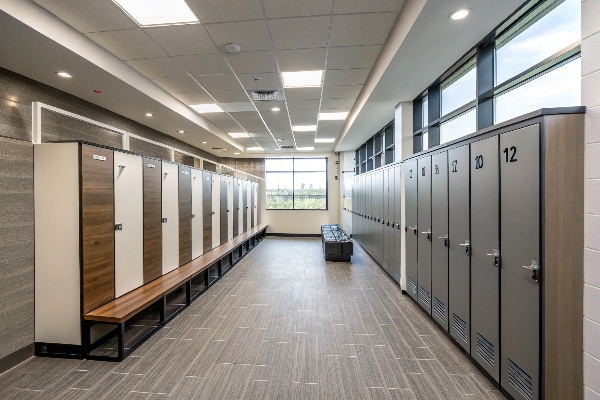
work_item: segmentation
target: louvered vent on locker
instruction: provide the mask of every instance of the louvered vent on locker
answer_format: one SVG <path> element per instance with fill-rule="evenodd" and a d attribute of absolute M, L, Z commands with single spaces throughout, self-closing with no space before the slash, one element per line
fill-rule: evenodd
<path fill-rule="evenodd" d="M 441 319 L 442 321 L 446 321 L 446 313 L 445 304 L 438 299 L 438 298 L 434 297 L 433 300 L 433 311 L 437 317 Z"/>
<path fill-rule="evenodd" d="M 493 367 L 495 362 L 494 361 L 494 346 L 478 333 L 477 338 L 476 351 L 489 365 Z"/>
<path fill-rule="evenodd" d="M 408 281 L 408 287 L 411 292 L 416 295 L 417 291 L 417 287 L 416 282 L 414 282 L 409 276 Z"/>
<path fill-rule="evenodd" d="M 467 335 L 467 327 L 465 321 L 464 321 L 460 318 L 454 314 L 453 315 L 453 323 L 452 327 L 454 331 L 455 332 L 466 342 L 468 342 Z"/>
<path fill-rule="evenodd" d="M 533 399 L 533 387 L 532 378 L 514 363 L 509 359 L 508 362 L 508 367 L 509 383 L 527 399 Z"/>
<path fill-rule="evenodd" d="M 430 294 L 426 290 L 421 287 L 419 287 L 419 299 L 426 307 L 430 307 L 431 302 L 431 298 Z"/>

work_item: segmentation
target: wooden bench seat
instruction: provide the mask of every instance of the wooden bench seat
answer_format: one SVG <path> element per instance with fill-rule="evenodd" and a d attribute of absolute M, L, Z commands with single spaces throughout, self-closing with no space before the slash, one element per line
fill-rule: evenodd
<path fill-rule="evenodd" d="M 90 356 L 90 352 L 93 348 L 89 340 L 89 330 L 92 323 L 116 324 L 119 329 L 119 347 L 123 346 L 123 336 L 125 323 L 137 314 L 167 295 L 185 284 L 190 284 L 191 280 L 232 253 L 241 246 L 257 237 L 263 238 L 268 225 L 261 224 L 238 236 L 224 244 L 209 251 L 201 256 L 158 278 L 96 309 L 84 314 L 85 336 L 87 337 L 86 358 L 94 359 L 111 359 L 107 357 L 96 357 Z M 124 349 L 120 348 L 117 359 L 122 360 L 126 355 Z M 230 265 L 233 265 L 232 258 L 230 258 Z M 188 290 L 188 303 L 189 301 L 189 288 Z M 132 347 L 129 352 L 133 351 Z"/>

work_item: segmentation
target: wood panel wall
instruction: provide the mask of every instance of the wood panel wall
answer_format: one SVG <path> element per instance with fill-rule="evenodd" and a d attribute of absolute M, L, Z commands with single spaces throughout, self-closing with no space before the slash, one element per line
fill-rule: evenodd
<path fill-rule="evenodd" d="M 81 187 L 82 221 L 83 279 L 83 313 L 88 312 L 114 299 L 115 294 L 114 267 L 114 210 L 113 151 L 106 149 L 85 145 L 81 145 Z M 96 160 L 94 156 L 106 157 L 106 160 Z"/>
<path fill-rule="evenodd" d="M 212 250 L 212 213 L 213 215 L 212 206 L 212 173 L 203 170 L 202 175 L 202 191 L 203 213 L 203 253 Z"/>
<path fill-rule="evenodd" d="M 192 197 L 191 174 L 191 168 L 189 167 L 180 165 L 179 168 L 179 265 L 182 265 L 192 260 L 192 221 L 191 217 L 192 213 Z"/>
<path fill-rule="evenodd" d="M 162 276 L 162 214 L 161 175 L 162 165 L 161 161 L 148 157 L 144 157 L 144 214 L 144 284 Z"/>

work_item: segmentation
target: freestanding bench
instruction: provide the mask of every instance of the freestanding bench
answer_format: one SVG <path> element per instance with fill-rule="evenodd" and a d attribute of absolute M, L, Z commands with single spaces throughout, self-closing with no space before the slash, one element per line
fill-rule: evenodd
<path fill-rule="evenodd" d="M 322 243 L 324 255 L 326 261 L 351 262 L 351 257 L 353 254 L 353 243 L 350 237 L 336 224 L 321 225 L 322 239 Z"/>
<path fill-rule="evenodd" d="M 219 279 L 265 237 L 267 225 L 261 224 L 228 242 L 209 251 L 188 263 L 84 315 L 83 321 L 84 327 L 84 358 L 107 361 L 121 361 L 184 309 L 201 294 Z M 135 317 L 148 309 L 155 309 L 158 313 L 154 326 L 145 326 L 132 323 Z M 116 333 L 116 357 L 100 347 L 115 338 Z M 126 333 L 130 333 L 130 337 L 126 338 Z"/>

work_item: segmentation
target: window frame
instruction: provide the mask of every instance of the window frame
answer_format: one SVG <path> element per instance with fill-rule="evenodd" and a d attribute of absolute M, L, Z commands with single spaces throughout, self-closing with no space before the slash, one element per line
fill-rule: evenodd
<path fill-rule="evenodd" d="M 265 160 L 265 190 L 267 190 L 268 173 L 292 173 L 292 208 L 268 208 L 266 203 L 266 210 L 271 211 L 329 211 L 329 175 L 328 177 L 329 170 L 328 157 L 267 157 Z M 295 208 L 295 173 L 325 173 L 325 208 Z M 325 160 L 325 171 L 313 171 L 295 170 L 295 160 L 297 159 L 303 160 L 312 159 Z M 283 160 L 292 160 L 292 171 L 287 171 L 267 170 L 266 166 L 266 162 L 268 159 Z M 266 194 L 266 198 L 268 199 L 268 194 Z"/>

